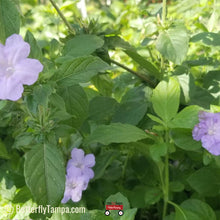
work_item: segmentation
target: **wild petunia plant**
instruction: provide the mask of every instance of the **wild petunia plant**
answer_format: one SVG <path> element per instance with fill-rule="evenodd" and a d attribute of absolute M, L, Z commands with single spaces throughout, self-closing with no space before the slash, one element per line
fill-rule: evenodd
<path fill-rule="evenodd" d="M 219 199 L 220 171 L 219 146 L 220 119 L 219 112 L 220 83 L 219 56 L 219 2 L 206 0 L 195 2 L 190 0 L 180 1 L 148 1 L 119 0 L 109 1 L 87 1 L 89 20 L 81 20 L 75 1 L 24 1 L 0 0 L 0 193 L 0 219 L 77 219 L 142 220 L 215 220 L 220 219 Z M 124 210 L 106 210 L 111 207 Z M 94 18 L 98 13 L 101 21 Z M 21 209 L 30 210 L 23 213 Z M 85 214 L 79 210 L 86 210 Z"/>

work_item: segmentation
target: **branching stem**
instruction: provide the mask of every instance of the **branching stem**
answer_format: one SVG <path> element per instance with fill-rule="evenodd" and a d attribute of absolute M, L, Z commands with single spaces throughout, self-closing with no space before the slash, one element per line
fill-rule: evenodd
<path fill-rule="evenodd" d="M 51 3 L 61 18 L 65 24 L 68 28 L 70 32 L 70 33 L 75 34 L 75 30 L 74 29 L 66 19 L 65 17 L 59 8 L 53 0 L 50 0 Z"/>
<path fill-rule="evenodd" d="M 136 76 L 140 78 L 142 80 L 148 83 L 151 87 L 155 87 L 155 84 L 146 76 L 133 70 L 122 64 L 112 59 L 110 59 L 111 62 L 124 69 Z"/>

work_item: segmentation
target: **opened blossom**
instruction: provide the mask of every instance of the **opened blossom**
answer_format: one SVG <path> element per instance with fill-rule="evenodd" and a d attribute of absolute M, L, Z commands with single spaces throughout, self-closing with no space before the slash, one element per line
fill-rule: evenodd
<path fill-rule="evenodd" d="M 93 154 L 86 154 L 88 155 L 84 156 L 84 151 L 81 149 L 74 148 L 71 153 L 71 157 L 72 157 L 68 162 L 67 166 L 67 170 L 70 169 L 72 168 L 70 167 L 76 167 L 80 169 L 82 173 L 82 174 L 86 175 L 90 178 L 92 178 L 94 177 L 94 173 L 92 169 L 90 168 L 93 167 L 95 164 L 95 158 Z"/>
<path fill-rule="evenodd" d="M 6 39 L 5 45 L 0 44 L 0 99 L 5 100 L 10 100 L 15 101 L 22 97 L 23 89 L 24 91 L 23 85 L 32 85 L 37 81 L 39 74 L 43 69 L 43 65 L 39 61 L 35 59 L 27 58 L 30 52 L 30 45 L 26 42 L 23 39 L 20 35 L 14 34 Z"/>
<path fill-rule="evenodd" d="M 203 111 L 199 113 L 199 123 L 194 127 L 192 135 L 193 135 L 194 140 L 199 141 L 201 140 L 202 144 L 203 147 L 212 154 L 215 155 L 220 155 L 220 113 L 215 113 L 205 112 Z"/>
<path fill-rule="evenodd" d="M 82 195 L 82 191 L 86 190 L 88 186 L 89 181 L 94 177 L 94 173 L 92 169 L 91 169 L 95 164 L 95 158 L 93 154 L 89 154 L 85 155 L 83 150 L 81 149 L 74 148 L 71 153 L 71 158 L 68 162 L 67 167 L 67 172 L 66 179 L 64 196 L 61 202 L 64 203 L 68 202 L 70 198 L 73 202 L 77 202 L 81 200 Z"/>

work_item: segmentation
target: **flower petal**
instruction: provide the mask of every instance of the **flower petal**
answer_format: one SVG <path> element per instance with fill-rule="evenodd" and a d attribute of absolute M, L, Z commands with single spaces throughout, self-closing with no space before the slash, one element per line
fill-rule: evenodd
<path fill-rule="evenodd" d="M 67 203 L 71 197 L 70 195 L 65 192 L 63 199 L 62 198 L 61 203 Z"/>
<path fill-rule="evenodd" d="M 6 42 L 4 50 L 6 56 L 7 56 L 9 64 L 17 64 L 15 63 L 25 58 L 27 58 L 30 52 L 30 45 L 24 41 L 22 37 L 20 35 L 14 34 L 12 35 L 6 39 Z"/>
<path fill-rule="evenodd" d="M 72 191 L 72 193 L 71 198 L 73 202 L 77 202 L 81 200 L 82 194 L 82 190 L 80 189 L 76 189 Z"/>
<path fill-rule="evenodd" d="M 22 84 L 18 82 L 12 77 L 8 78 L 4 77 L 1 77 L 0 80 L 0 99 L 6 100 L 6 99 L 10 100 L 15 101 L 21 98 L 22 97 L 23 89 L 24 91 Z"/>
<path fill-rule="evenodd" d="M 94 176 L 94 171 L 90 168 L 86 168 L 83 170 L 83 174 L 85 177 L 85 179 L 89 179 L 88 180 L 93 178 Z"/>
<path fill-rule="evenodd" d="M 210 153 L 216 156 L 219 156 L 220 154 L 220 142 L 216 143 L 214 144 L 216 145 L 211 146 L 209 150 Z"/>
<path fill-rule="evenodd" d="M 38 60 L 34 59 L 26 58 L 17 63 L 14 67 L 15 71 L 14 74 L 19 80 L 22 84 L 31 85 L 37 81 L 39 73 L 43 70 L 43 66 Z"/>
<path fill-rule="evenodd" d="M 84 165 L 87 167 L 93 167 L 95 164 L 95 156 L 92 154 L 87 154 L 84 159 Z"/>
<path fill-rule="evenodd" d="M 73 161 L 69 160 L 68 162 L 67 169 L 67 177 L 70 178 L 81 176 L 82 172 L 81 173 L 81 169 L 74 166 L 73 166 L 71 162 Z"/>
<path fill-rule="evenodd" d="M 71 152 L 71 156 L 73 161 L 77 163 L 82 163 L 84 159 L 84 151 L 81 149 L 74 148 Z"/>

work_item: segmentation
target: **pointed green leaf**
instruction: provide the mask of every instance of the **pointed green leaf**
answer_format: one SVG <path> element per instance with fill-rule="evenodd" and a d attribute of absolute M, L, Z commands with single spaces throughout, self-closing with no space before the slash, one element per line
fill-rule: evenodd
<path fill-rule="evenodd" d="M 207 32 L 202 32 L 204 33 L 200 33 L 193 36 L 190 40 L 192 42 L 199 42 L 199 41 L 206 45 L 211 46 L 220 46 L 220 35 L 219 33 Z"/>
<path fill-rule="evenodd" d="M 109 125 L 101 125 L 96 128 L 92 133 L 91 135 L 87 137 L 86 142 L 87 144 L 96 143 L 98 143 L 97 142 L 102 144 L 107 145 L 111 143 L 125 143 L 134 142 L 148 137 L 146 133 L 142 130 L 132 125 L 126 124 L 117 123 L 113 123 Z"/>
<path fill-rule="evenodd" d="M 158 116 L 162 118 L 165 123 L 168 123 L 176 114 L 178 110 L 179 106 L 180 89 L 179 84 L 174 78 L 170 78 L 168 82 L 166 81 L 161 81 L 153 91 L 152 100 L 154 110 Z"/>
<path fill-rule="evenodd" d="M 132 50 L 125 50 L 125 53 L 129 56 L 136 62 L 144 69 L 145 69 L 147 73 L 159 79 L 160 79 L 160 73 L 159 71 L 151 62 L 147 61 L 147 59 L 138 54 L 136 51 Z"/>
<path fill-rule="evenodd" d="M 171 130 L 171 135 L 175 144 L 182 149 L 189 151 L 196 151 L 202 147 L 201 142 L 199 141 L 195 141 L 192 136 L 192 131 L 193 130 L 189 129 L 176 128 Z"/>
<path fill-rule="evenodd" d="M 169 29 L 161 32 L 157 40 L 156 45 L 157 50 L 166 58 L 176 64 L 181 64 L 184 60 L 187 54 L 188 48 L 188 41 L 189 41 L 188 37 L 187 30 L 184 25 L 180 24 L 173 24 Z"/>
<path fill-rule="evenodd" d="M 29 56 L 30 58 L 41 59 L 42 57 L 42 52 L 36 40 L 33 35 L 30 31 L 27 31 L 25 37 L 25 41 L 29 43 L 30 44 L 30 48 L 31 50 Z"/>
<path fill-rule="evenodd" d="M 62 87 L 70 86 L 75 84 L 88 82 L 92 77 L 98 74 L 98 73 L 106 70 L 109 69 L 109 65 L 100 59 L 100 58 L 92 56 L 84 56 L 86 57 L 81 57 L 72 59 L 65 62 L 61 65 L 57 72 L 56 78 L 59 86 Z"/>
<path fill-rule="evenodd" d="M 174 128 L 192 128 L 199 122 L 198 118 L 198 114 L 202 109 L 201 107 L 194 105 L 193 105 L 185 108 L 175 116 L 175 118 L 169 123 L 169 127 Z"/>
<path fill-rule="evenodd" d="M 18 35 L 20 28 L 20 18 L 19 13 L 14 3 L 10 0 L 0 0 L 0 42 L 4 43 L 6 39 L 6 38 L 15 33 L 17 33 Z"/>
<path fill-rule="evenodd" d="M 65 181 L 65 170 L 63 157 L 59 149 L 55 146 L 51 146 L 48 144 L 37 145 L 33 146 L 31 150 L 25 154 L 24 173 L 26 182 L 33 196 L 38 204 L 47 205 L 53 205 L 55 206 L 59 204 L 62 198 L 64 193 Z"/>
<path fill-rule="evenodd" d="M 190 185 L 195 191 L 204 196 L 216 196 L 218 193 L 219 195 L 220 176 L 220 170 L 217 168 L 207 167 L 203 167 L 192 174 L 187 180 Z"/>
<path fill-rule="evenodd" d="M 208 204 L 197 199 L 187 199 L 189 200 L 185 200 L 178 209 L 176 207 L 176 213 L 175 220 L 208 220 L 206 219 L 212 220 L 216 220 L 216 216 L 214 212 L 210 206 Z"/>
<path fill-rule="evenodd" d="M 74 128 L 79 128 L 82 124 L 83 122 L 86 118 L 88 114 L 88 100 L 86 94 L 83 89 L 83 88 L 78 85 L 73 85 L 75 86 L 71 86 L 64 88 L 60 89 L 59 94 L 61 95 L 65 102 L 66 112 L 73 116 L 73 118 L 69 120 L 69 121 Z"/>
<path fill-rule="evenodd" d="M 104 42 L 101 38 L 95 35 L 89 35 L 83 34 L 81 35 L 77 35 L 66 43 L 64 47 L 64 54 L 69 55 L 67 56 L 77 57 L 82 56 L 89 55 L 95 51 L 97 49 L 103 46 Z"/>

